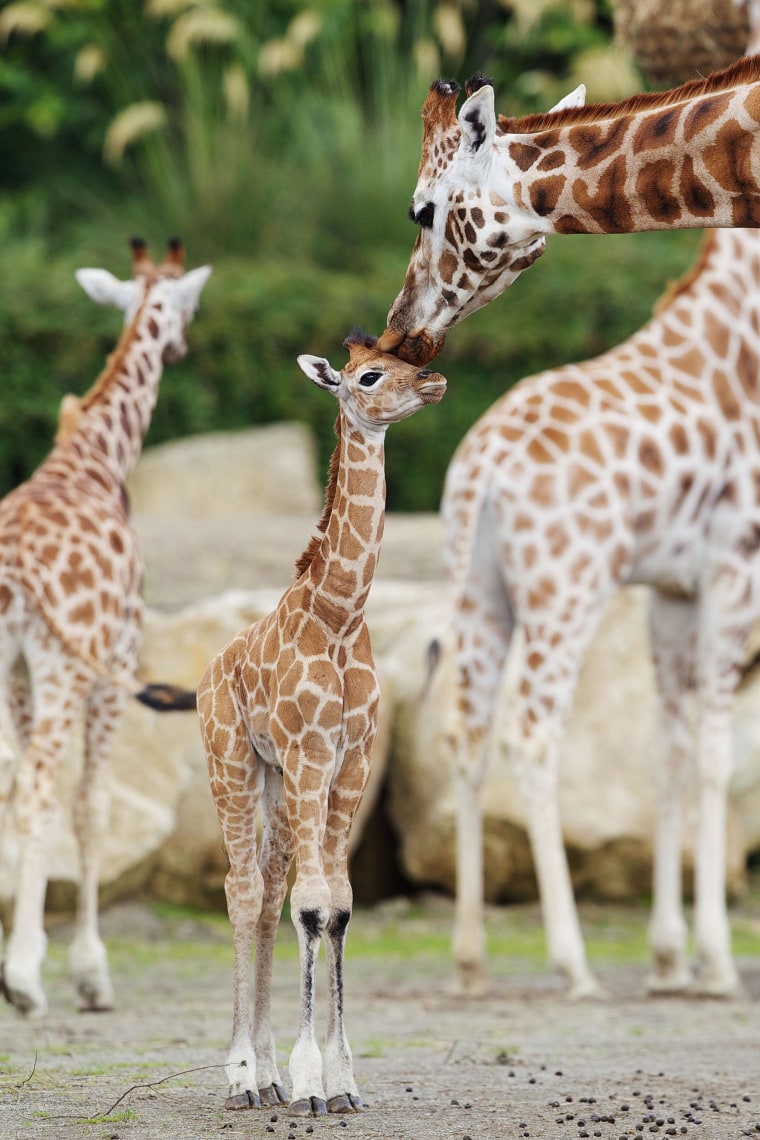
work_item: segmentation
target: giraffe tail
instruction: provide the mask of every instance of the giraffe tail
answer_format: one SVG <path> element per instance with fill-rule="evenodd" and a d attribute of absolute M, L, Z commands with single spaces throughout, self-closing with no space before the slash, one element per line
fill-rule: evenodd
<path fill-rule="evenodd" d="M 183 689 L 176 685 L 159 683 L 149 683 L 133 695 L 139 702 L 158 712 L 181 711 L 193 710 L 197 708 L 196 691 Z"/>

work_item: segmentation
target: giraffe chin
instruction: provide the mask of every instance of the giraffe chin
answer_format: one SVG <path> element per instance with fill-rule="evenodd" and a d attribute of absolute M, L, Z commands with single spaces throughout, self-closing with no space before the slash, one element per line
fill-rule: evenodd
<path fill-rule="evenodd" d="M 376 347 L 381 352 L 396 355 L 402 360 L 415 366 L 425 366 L 437 356 L 443 348 L 445 343 L 445 334 L 440 340 L 436 341 L 425 333 L 408 334 L 400 330 L 387 327 L 378 340 Z"/>

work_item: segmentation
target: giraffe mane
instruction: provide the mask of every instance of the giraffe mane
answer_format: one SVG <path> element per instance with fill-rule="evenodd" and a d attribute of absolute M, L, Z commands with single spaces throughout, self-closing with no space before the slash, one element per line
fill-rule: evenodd
<path fill-rule="evenodd" d="M 129 348 L 136 326 L 142 315 L 147 293 L 129 325 L 124 327 L 115 348 L 107 357 L 105 366 L 88 391 L 81 398 L 81 411 L 85 412 L 98 400 L 103 391 L 108 385 L 113 375 L 121 366 Z"/>
<path fill-rule="evenodd" d="M 326 531 L 333 508 L 337 485 L 340 462 L 341 434 L 341 417 L 338 413 L 334 428 L 337 441 L 330 460 L 324 504 L 321 516 L 317 524 L 317 531 L 312 536 L 308 545 L 295 564 L 295 577 L 299 579 L 311 565 L 321 545 L 322 537 Z"/>
<path fill-rule="evenodd" d="M 708 232 L 700 247 L 696 261 L 679 277 L 668 284 L 663 294 L 656 302 L 653 308 L 653 315 L 658 316 L 683 293 L 688 290 L 691 285 L 702 273 L 712 253 L 714 244 L 717 240 L 717 235 L 714 230 Z"/>
<path fill-rule="evenodd" d="M 497 129 L 499 134 L 526 134 L 567 125 L 588 124 L 649 110 L 656 110 L 677 104 L 703 95 L 716 94 L 753 82 L 760 80 L 760 55 L 746 57 L 703 79 L 692 80 L 678 87 L 662 92 L 639 93 L 617 102 L 594 103 L 586 106 L 566 108 L 560 111 L 534 114 L 520 118 L 499 116 Z"/>

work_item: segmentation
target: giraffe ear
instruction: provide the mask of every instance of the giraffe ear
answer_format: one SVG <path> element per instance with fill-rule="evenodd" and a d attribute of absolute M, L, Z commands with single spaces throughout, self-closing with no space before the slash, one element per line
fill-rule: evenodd
<path fill-rule="evenodd" d="M 559 111 L 570 108 L 585 106 L 586 98 L 586 88 L 584 84 L 580 84 L 572 91 L 565 96 L 554 106 L 550 109 L 550 113 Z"/>
<path fill-rule="evenodd" d="M 107 270 L 94 268 L 82 268 L 75 272 L 76 279 L 85 292 L 97 303 L 107 305 L 113 305 L 126 313 L 139 295 L 139 287 L 134 280 L 120 281 Z"/>
<path fill-rule="evenodd" d="M 200 294 L 212 271 L 211 266 L 202 266 L 188 272 L 178 279 L 172 294 L 174 304 L 182 312 L 193 312 L 197 307 Z"/>
<path fill-rule="evenodd" d="M 319 387 L 332 392 L 336 394 L 342 382 L 342 376 L 333 369 L 326 359 L 303 353 L 296 358 L 299 366 L 308 378 Z"/>
<path fill-rule="evenodd" d="M 492 149 L 496 128 L 493 87 L 487 83 L 469 96 L 463 104 L 459 113 L 458 119 L 462 132 L 460 151 L 466 161 L 482 173 L 490 165 Z"/>

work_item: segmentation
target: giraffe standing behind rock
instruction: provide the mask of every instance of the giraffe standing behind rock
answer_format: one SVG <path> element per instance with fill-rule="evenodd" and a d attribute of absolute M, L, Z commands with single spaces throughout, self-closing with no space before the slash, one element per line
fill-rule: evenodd
<path fill-rule="evenodd" d="M 46 946 L 43 922 L 47 878 L 46 833 L 54 802 L 55 778 L 77 717 L 85 715 L 84 765 L 74 804 L 74 825 L 80 852 L 81 874 L 70 962 L 83 1009 L 111 1008 L 113 997 L 105 949 L 98 932 L 98 855 L 100 838 L 107 824 L 107 751 L 129 695 L 159 709 L 195 705 L 167 686 L 142 686 L 136 675 L 140 639 L 142 564 L 128 516 L 125 483 L 138 458 L 156 400 L 164 363 L 181 359 L 186 353 L 185 331 L 211 270 L 205 266 L 183 274 L 183 249 L 178 241 L 171 242 L 164 263 L 154 266 L 142 241 L 133 239 L 134 278 L 122 282 L 103 269 L 79 269 L 77 281 L 96 302 L 114 305 L 125 312 L 125 330 L 99 378 L 84 397 L 64 397 L 55 447 L 33 475 L 0 502 L 0 826 L 9 823 L 13 808 L 19 847 L 14 912 L 0 983 L 6 997 L 20 1013 L 44 1013 L 47 1004 L 40 977 Z M 11 742 L 15 735 L 20 746 L 20 760 Z"/>
<path fill-rule="evenodd" d="M 587 964 L 563 846 L 557 798 L 558 749 L 582 662 L 609 596 L 628 581 L 651 585 L 650 630 L 662 724 L 663 756 L 659 763 L 651 947 L 654 960 L 649 989 L 727 995 L 738 989 L 725 902 L 726 795 L 732 764 L 732 707 L 751 625 L 760 614 L 760 231 L 743 229 L 710 233 L 695 267 L 665 296 L 652 320 L 624 344 L 587 363 L 559 368 L 527 379 L 493 405 L 465 436 L 448 469 L 443 501 L 447 577 L 452 588 L 458 701 L 452 730 L 457 804 L 457 903 L 454 948 L 464 989 L 478 993 L 485 987 L 481 795 L 487 739 L 505 673 L 513 680 L 506 731 L 515 778 L 522 794 L 546 929 L 550 961 L 565 975 L 576 997 L 599 992 Z M 697 788 L 695 893 L 696 981 L 689 970 L 681 895 L 681 799 L 690 780 Z M 696 777 L 690 771 L 693 749 L 690 702 L 696 690 Z M 652 758 L 642 757 L 642 778 L 650 779 Z"/>
<path fill-rule="evenodd" d="M 483 76 L 474 76 L 466 86 L 467 98 L 456 116 L 458 83 L 434 81 L 423 109 L 424 132 L 421 161 L 409 216 L 420 226 L 403 287 L 393 303 L 378 347 L 423 366 L 441 350 L 446 334 L 457 323 L 499 295 L 544 252 L 546 234 L 621 233 L 677 228 L 752 227 L 760 226 L 760 59 L 753 56 L 709 77 L 663 93 L 638 95 L 617 103 L 583 106 L 581 87 L 548 113 L 519 119 L 495 117 L 493 88 Z"/>
<path fill-rule="evenodd" d="M 230 1109 L 285 1102 L 271 1027 L 270 998 L 273 946 L 287 887 L 286 876 L 294 856 L 297 870 L 289 905 L 300 947 L 300 1026 L 290 1060 L 293 1113 L 304 1115 L 356 1111 L 361 1105 L 343 1021 L 343 952 L 353 904 L 347 864 L 349 832 L 368 777 L 377 722 L 379 688 L 364 614 L 380 548 L 385 510 L 384 439 L 387 426 L 443 398 L 445 378 L 376 352 L 375 339 L 355 331 L 344 343 L 351 357 L 339 374 L 325 359 L 304 355 L 297 360 L 308 378 L 338 398 L 337 443 L 331 463 L 324 511 L 315 535 L 296 566 L 297 577 L 270 615 L 240 633 L 210 664 L 198 687 L 198 707 L 213 795 L 230 864 L 225 886 L 235 952 L 232 1042 L 226 1060 Z M 328 963 L 329 1003 L 324 1072 L 314 1033 L 315 964 L 323 935 Z M 252 1034 L 250 1014 L 250 951 L 255 937 L 255 996 Z M 263 828 L 257 857 L 257 816 Z"/>

